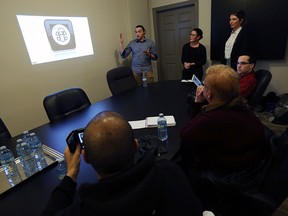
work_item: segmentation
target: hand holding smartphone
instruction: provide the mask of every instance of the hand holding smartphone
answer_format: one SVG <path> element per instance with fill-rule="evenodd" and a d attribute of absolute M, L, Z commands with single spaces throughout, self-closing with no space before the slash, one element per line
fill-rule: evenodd
<path fill-rule="evenodd" d="M 84 149 L 83 138 L 83 136 L 85 128 L 82 128 L 78 129 L 71 131 L 69 135 L 67 136 L 66 141 L 68 146 L 71 153 L 73 153 L 77 150 L 76 149 L 77 144 L 81 145 L 81 150 Z"/>

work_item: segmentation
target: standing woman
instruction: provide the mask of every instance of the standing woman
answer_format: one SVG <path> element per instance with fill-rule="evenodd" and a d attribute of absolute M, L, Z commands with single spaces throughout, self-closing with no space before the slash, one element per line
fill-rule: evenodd
<path fill-rule="evenodd" d="M 245 27 L 245 15 L 244 11 L 241 10 L 236 12 L 231 13 L 230 17 L 230 21 L 229 21 L 232 31 L 227 40 L 225 44 L 223 55 L 221 62 L 223 64 L 224 64 L 231 66 L 236 72 L 237 70 L 237 61 L 239 56 L 243 53 L 245 53 L 250 51 L 252 50 L 247 50 L 250 48 L 249 43 L 247 30 Z"/>
<path fill-rule="evenodd" d="M 190 42 L 185 44 L 182 49 L 182 54 L 181 59 L 184 69 L 183 67 L 182 74 L 182 80 L 188 80 L 192 79 L 192 75 L 195 74 L 199 80 L 202 80 L 203 74 L 203 70 L 202 66 L 206 63 L 206 50 L 205 46 L 198 42 L 203 38 L 203 33 L 201 29 L 197 28 L 195 28 L 191 31 L 190 36 Z"/>

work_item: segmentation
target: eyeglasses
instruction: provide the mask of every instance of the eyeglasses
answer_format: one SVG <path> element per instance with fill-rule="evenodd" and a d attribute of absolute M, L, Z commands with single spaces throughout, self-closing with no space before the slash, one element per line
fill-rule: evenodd
<path fill-rule="evenodd" d="M 237 62 L 237 65 L 242 65 L 240 66 L 246 65 L 251 63 L 248 62 Z"/>

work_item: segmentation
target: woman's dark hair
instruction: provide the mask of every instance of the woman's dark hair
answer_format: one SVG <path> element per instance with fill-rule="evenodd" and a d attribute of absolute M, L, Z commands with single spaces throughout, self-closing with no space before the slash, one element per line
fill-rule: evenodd
<path fill-rule="evenodd" d="M 245 18 L 245 12 L 242 10 L 237 10 L 239 11 L 232 12 L 231 15 L 233 15 L 237 17 L 237 19 L 238 17 L 241 22 L 242 20 L 241 25 L 242 26 L 246 23 Z"/>
<path fill-rule="evenodd" d="M 195 28 L 191 30 L 197 32 L 197 35 L 201 37 L 199 39 L 200 41 L 203 37 L 203 31 L 199 28 Z"/>

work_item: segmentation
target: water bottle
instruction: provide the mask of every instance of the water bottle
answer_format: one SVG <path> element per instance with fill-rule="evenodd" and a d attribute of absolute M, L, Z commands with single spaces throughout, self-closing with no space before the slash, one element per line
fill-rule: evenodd
<path fill-rule="evenodd" d="M 56 169 L 58 176 L 59 180 L 62 180 L 65 176 L 67 172 L 67 166 L 66 162 L 64 158 L 60 158 L 58 161 L 58 164 Z"/>
<path fill-rule="evenodd" d="M 167 129 L 167 122 L 165 117 L 164 117 L 163 113 L 160 113 L 158 119 L 157 118 L 158 134 L 158 138 L 162 141 L 163 141 L 167 140 L 168 136 Z"/>
<path fill-rule="evenodd" d="M 26 143 L 21 143 L 20 148 L 20 160 L 22 164 L 23 168 L 24 171 L 26 176 L 29 177 L 38 172 L 38 169 L 37 164 L 35 159 L 35 155 L 33 151 L 30 146 Z"/>
<path fill-rule="evenodd" d="M 23 144 L 23 140 L 21 139 L 17 139 L 16 144 L 16 152 L 19 158 L 23 169 L 26 176 L 30 175 L 29 174 L 29 173 L 26 169 L 26 168 L 25 164 L 21 158 L 21 150 L 22 152 L 21 147 L 22 142 Z"/>
<path fill-rule="evenodd" d="M 146 73 L 142 73 L 142 85 L 143 87 L 147 87 L 147 83 L 148 85 L 147 80 Z"/>
<path fill-rule="evenodd" d="M 28 143 L 28 141 L 30 138 L 30 136 L 29 131 L 24 131 L 22 134 L 22 142 L 24 142 Z"/>
<path fill-rule="evenodd" d="M 31 133 L 30 136 L 29 144 L 34 153 L 34 154 L 38 169 L 40 171 L 46 167 L 48 166 L 43 150 L 42 144 L 38 136 L 35 135 L 35 133 Z"/>
<path fill-rule="evenodd" d="M 11 151 L 5 146 L 1 146 L 0 149 L 0 161 L 4 170 L 6 177 L 7 175 L 8 181 L 11 186 L 12 187 L 21 182 L 22 180 L 20 173 L 14 159 L 14 157 Z"/>

